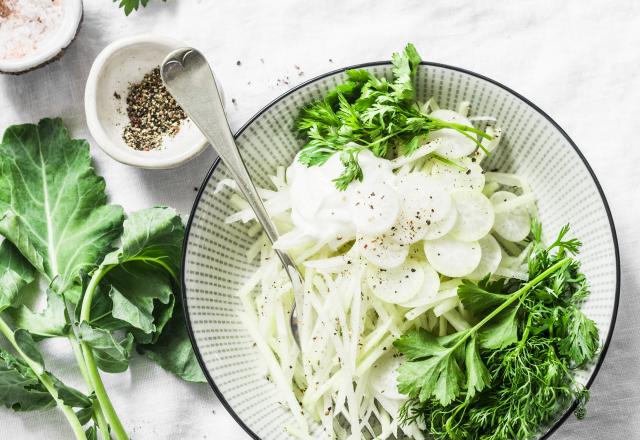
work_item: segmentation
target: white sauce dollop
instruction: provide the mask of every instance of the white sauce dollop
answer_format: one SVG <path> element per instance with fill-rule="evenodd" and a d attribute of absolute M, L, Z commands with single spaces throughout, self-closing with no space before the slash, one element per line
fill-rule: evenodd
<path fill-rule="evenodd" d="M 324 165 L 308 167 L 299 162 L 297 156 L 287 171 L 287 178 L 290 188 L 292 209 L 291 216 L 294 225 L 306 235 L 321 241 L 329 241 L 336 238 L 340 239 L 355 238 L 356 232 L 366 234 L 380 234 L 393 225 L 397 216 L 399 197 L 394 187 L 396 177 L 393 172 L 391 161 L 375 157 L 371 151 L 365 150 L 359 154 L 358 160 L 363 172 L 363 182 L 352 182 L 344 192 L 337 189 L 333 180 L 341 174 L 344 168 L 338 154 L 334 154 Z M 363 221 L 363 214 L 357 212 L 366 201 L 366 197 L 379 197 L 382 192 L 385 197 L 385 209 L 378 211 L 388 217 L 384 219 L 372 218 L 368 221 Z"/>

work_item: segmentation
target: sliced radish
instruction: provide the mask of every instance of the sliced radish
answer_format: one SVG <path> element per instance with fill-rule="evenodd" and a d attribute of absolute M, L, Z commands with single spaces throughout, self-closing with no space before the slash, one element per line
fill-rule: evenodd
<path fill-rule="evenodd" d="M 410 300 L 399 304 L 404 307 L 411 308 L 419 307 L 434 299 L 440 288 L 440 278 L 437 272 L 427 263 L 422 263 L 421 266 L 424 273 L 424 279 L 423 284 L 418 293 Z"/>
<path fill-rule="evenodd" d="M 440 239 L 424 242 L 424 246 L 425 254 L 429 262 L 434 269 L 441 274 L 452 278 L 463 277 L 473 272 L 480 262 L 481 258 L 481 249 L 480 244 L 476 241 L 461 241 L 451 237 L 447 236 Z"/>
<path fill-rule="evenodd" d="M 455 226 L 458 214 L 455 206 L 452 206 L 449 212 L 445 218 L 428 226 L 427 231 L 422 239 L 429 240 L 434 240 L 440 238 L 444 236 L 452 230 L 454 226 Z"/>
<path fill-rule="evenodd" d="M 482 254 L 480 262 L 474 271 L 466 277 L 473 280 L 477 280 L 481 279 L 490 273 L 494 273 L 500 264 L 502 259 L 502 250 L 499 244 L 491 234 L 489 234 L 479 240 Z"/>
<path fill-rule="evenodd" d="M 424 283 L 425 273 L 421 266 L 420 262 L 413 260 L 406 260 L 403 264 L 398 267 L 391 269 L 385 269 L 373 266 L 368 267 L 366 278 L 367 284 L 373 293 L 380 299 L 389 303 L 400 304 L 408 301 L 415 297 Z"/>
<path fill-rule="evenodd" d="M 384 269 L 390 269 L 400 266 L 407 258 L 409 251 L 409 246 L 397 242 L 388 236 L 383 235 L 376 237 L 361 237 L 357 239 L 356 247 L 359 251 L 361 255 L 365 257 L 368 261 L 377 266 Z"/>
<path fill-rule="evenodd" d="M 531 219 L 526 207 L 518 207 L 507 212 L 496 214 L 493 228 L 496 233 L 506 240 L 515 242 L 519 242 L 525 239 L 528 235 L 530 231 Z M 516 198 L 515 194 L 505 191 L 498 191 L 491 196 L 491 202 L 495 205 L 504 203 Z"/>
<path fill-rule="evenodd" d="M 379 359 L 374 365 L 372 369 L 371 382 L 373 389 L 378 395 L 391 400 L 403 400 L 407 398 L 407 396 L 400 393 L 397 388 L 398 367 L 399 368 L 403 358 L 399 356 L 395 356 L 391 353 L 389 353 Z"/>
<path fill-rule="evenodd" d="M 459 240 L 466 241 L 476 241 L 488 234 L 493 226 L 494 222 L 494 213 L 492 204 L 481 192 L 469 190 L 460 190 L 452 193 L 452 197 L 456 208 L 458 212 L 458 217 L 456 223 L 451 232 L 453 236 Z"/>
<path fill-rule="evenodd" d="M 401 198 L 400 211 L 396 225 L 392 229 L 391 236 L 400 243 L 409 244 L 414 243 L 422 239 L 428 230 L 430 225 L 445 218 L 450 211 L 452 203 L 450 195 L 432 178 L 421 172 L 414 172 L 401 177 L 396 188 Z"/>
<path fill-rule="evenodd" d="M 485 178 L 483 170 L 475 158 L 463 157 L 457 161 L 462 169 L 451 166 L 439 161 L 435 162 L 431 170 L 432 176 L 446 188 L 450 190 L 459 190 L 468 189 L 481 191 L 485 184 Z"/>
<path fill-rule="evenodd" d="M 359 233 L 363 235 L 379 235 L 387 231 L 395 223 L 399 213 L 400 205 L 398 194 L 394 188 L 383 182 L 368 182 L 356 186 L 352 189 L 351 206 L 351 211 L 356 228 Z"/>
<path fill-rule="evenodd" d="M 469 155 L 475 151 L 477 147 L 475 142 L 459 132 L 453 129 L 446 128 L 434 131 L 429 136 L 428 140 L 431 141 L 438 139 L 442 141 L 442 145 L 437 151 L 447 158 L 454 159 Z M 472 127 L 471 121 L 462 115 L 451 110 L 440 109 L 430 113 L 432 117 L 448 122 L 453 122 Z M 472 132 L 470 136 L 475 136 Z"/>

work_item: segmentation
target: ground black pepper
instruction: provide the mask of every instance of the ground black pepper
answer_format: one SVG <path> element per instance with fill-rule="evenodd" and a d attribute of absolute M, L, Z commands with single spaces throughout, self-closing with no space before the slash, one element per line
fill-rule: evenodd
<path fill-rule="evenodd" d="M 136 150 L 148 151 L 161 148 L 163 136 L 174 136 L 180 131 L 180 125 L 187 117 L 182 109 L 164 86 L 161 78 L 158 66 L 144 76 L 140 83 L 130 84 L 126 101 L 126 109 L 129 119 L 129 123 L 124 129 L 123 138 L 127 145 Z"/>

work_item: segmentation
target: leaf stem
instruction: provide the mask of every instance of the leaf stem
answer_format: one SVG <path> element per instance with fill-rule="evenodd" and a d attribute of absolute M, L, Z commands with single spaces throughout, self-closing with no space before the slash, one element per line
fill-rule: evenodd
<path fill-rule="evenodd" d="M 88 373 L 92 384 L 95 391 L 96 397 L 104 413 L 104 415 L 112 429 L 114 435 L 117 440 L 128 440 L 129 438 L 109 398 L 103 383 L 96 364 L 91 347 L 84 342 L 80 342 Z"/>
<path fill-rule="evenodd" d="M 71 333 L 67 336 L 72 347 L 77 364 L 87 386 L 89 393 L 95 392 L 93 385 L 86 366 L 86 362 L 83 355 L 82 350 L 75 334 Z M 93 412 L 99 429 L 102 433 L 103 440 L 112 440 L 109 431 L 109 427 L 99 402 L 96 400 L 93 404 Z"/>
<path fill-rule="evenodd" d="M 101 280 L 112 267 L 113 266 L 100 266 L 92 275 L 91 279 L 83 297 L 82 302 L 80 317 L 80 322 L 85 321 L 89 322 L 90 318 L 90 314 L 93 297 L 98 286 Z"/>
<path fill-rule="evenodd" d="M 533 287 L 564 266 L 571 261 L 571 258 L 567 257 L 553 265 L 532 280 L 528 282 L 510 296 L 510 297 L 474 326 L 468 330 L 465 331 L 468 332 L 455 343 L 449 351 L 453 351 L 457 348 L 472 334 L 473 334 L 501 312 Z"/>
<path fill-rule="evenodd" d="M 114 436 L 118 440 L 128 440 L 128 436 L 110 400 L 103 383 L 95 361 L 91 347 L 81 340 L 80 345 L 89 382 L 93 388 L 97 399 L 105 417 L 113 431 Z M 100 266 L 93 274 L 83 297 L 80 316 L 80 322 L 84 321 L 89 322 L 93 297 L 101 280 L 113 266 L 109 265 L 107 266 Z"/>
<path fill-rule="evenodd" d="M 86 440 L 86 435 L 78 418 L 73 409 L 63 403 L 59 397 L 51 378 L 41 365 L 30 358 L 20 349 L 15 340 L 14 335 L 12 330 L 0 316 L 0 331 L 7 339 L 11 344 L 15 350 L 33 371 L 36 376 L 52 397 L 65 416 L 71 427 L 77 440 Z"/>

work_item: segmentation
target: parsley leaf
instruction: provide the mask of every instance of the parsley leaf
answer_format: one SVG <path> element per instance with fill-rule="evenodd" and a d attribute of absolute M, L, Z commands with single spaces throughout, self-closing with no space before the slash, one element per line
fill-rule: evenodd
<path fill-rule="evenodd" d="M 370 150 L 375 156 L 387 158 L 399 155 L 410 155 L 427 141 L 429 132 L 444 128 L 453 129 L 475 141 L 479 148 L 483 148 L 479 138 L 491 139 L 487 134 L 473 127 L 443 121 L 424 114 L 416 104 L 414 81 L 421 58 L 412 44 L 408 44 L 402 53 L 394 53 L 392 57 L 392 80 L 376 77 L 364 70 L 347 70 L 345 81 L 326 94 L 324 98 L 304 107 L 297 122 L 297 129 L 306 142 L 299 153 L 299 161 L 308 166 L 320 166 L 338 152 L 345 170 L 334 181 L 340 190 L 346 189 L 350 183 L 363 178 L 362 171 L 358 163 L 358 153 L 366 149 Z"/>
<path fill-rule="evenodd" d="M 122 8 L 127 16 L 133 11 L 135 10 L 137 11 L 140 6 L 146 7 L 149 1 L 150 0 L 112 0 L 115 2 L 119 2 L 119 7 Z"/>
<path fill-rule="evenodd" d="M 401 365 L 398 371 L 398 391 L 409 396 L 418 398 L 421 403 L 434 396 L 442 405 L 448 405 L 458 394 L 464 379 L 464 375 L 454 355 L 455 349 L 442 346 L 433 335 L 425 331 L 418 331 L 402 337 L 395 344 L 396 348 L 413 360 L 413 362 L 406 362 Z"/>
<path fill-rule="evenodd" d="M 480 340 L 482 348 L 495 349 L 504 348 L 516 342 L 518 338 L 518 326 L 517 315 L 519 307 L 516 305 L 506 309 L 499 314 L 490 322 L 480 330 Z"/>

